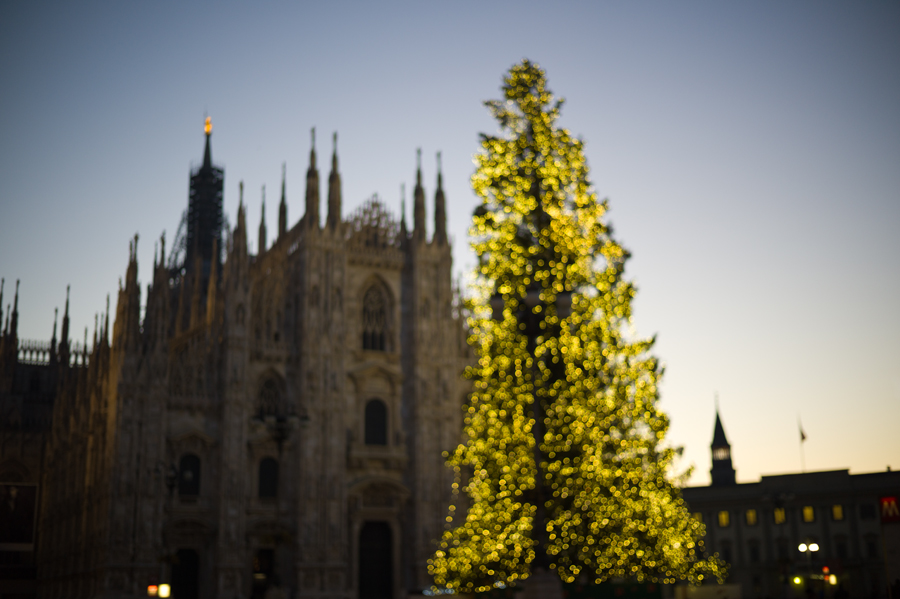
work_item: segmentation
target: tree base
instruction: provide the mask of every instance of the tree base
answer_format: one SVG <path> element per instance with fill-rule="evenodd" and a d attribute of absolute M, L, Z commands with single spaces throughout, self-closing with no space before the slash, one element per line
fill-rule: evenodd
<path fill-rule="evenodd" d="M 543 568 L 537 568 L 525 582 L 524 599 L 563 599 L 563 592 L 562 583 L 559 577 L 552 571 L 547 570 Z"/>

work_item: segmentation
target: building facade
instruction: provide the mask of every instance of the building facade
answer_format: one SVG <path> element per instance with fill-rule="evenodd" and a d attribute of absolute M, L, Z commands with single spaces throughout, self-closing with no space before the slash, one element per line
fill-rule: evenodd
<path fill-rule="evenodd" d="M 20 476 L 40 483 L 40 515 L 35 564 L 39 597 L 146 597 L 147 586 L 170 582 L 175 598 L 260 597 L 275 587 L 290 597 L 351 598 L 400 598 L 428 587 L 427 562 L 442 531 L 454 479 L 441 454 L 458 444 L 467 387 L 461 374 L 470 357 L 451 279 L 451 249 L 446 236 L 446 206 L 439 173 L 434 202 L 434 235 L 426 237 L 425 193 L 419 167 L 414 195 L 414 227 L 408 231 L 375 197 L 347 219 L 342 216 L 337 151 L 332 156 L 324 227 L 319 220 L 319 175 L 313 146 L 306 178 L 305 215 L 288 227 L 286 194 L 283 182 L 278 231 L 271 246 L 262 220 L 255 255 L 248 248 L 246 212 L 242 196 L 234 230 L 222 229 L 223 170 L 212 165 L 208 122 L 203 165 L 193 171 L 182 251 L 167 263 L 164 236 L 144 294 L 139 286 L 136 235 L 112 316 L 108 306 L 89 347 L 75 348 L 69 339 L 67 310 L 60 341 L 54 343 L 45 367 L 52 377 L 52 426 L 46 427 L 42 462 L 20 470 Z"/>
<path fill-rule="evenodd" d="M 895 598 L 900 588 L 900 516 L 896 503 L 900 495 L 900 473 L 891 471 L 857 474 L 844 470 L 764 476 L 756 483 L 736 483 L 730 447 L 717 412 L 712 447 L 711 486 L 684 488 L 683 496 L 694 514 L 706 524 L 706 548 L 717 553 L 731 566 L 728 583 L 739 584 L 743 599 L 801 597 L 812 593 L 816 597 L 861 598 L 888 597 L 888 585 L 893 585 Z"/>

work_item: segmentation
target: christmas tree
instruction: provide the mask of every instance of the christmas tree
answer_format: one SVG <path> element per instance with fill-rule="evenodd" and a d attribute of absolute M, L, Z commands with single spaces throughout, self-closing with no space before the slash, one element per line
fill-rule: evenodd
<path fill-rule="evenodd" d="M 725 566 L 716 556 L 706 557 L 702 546 L 703 524 L 691 516 L 674 481 L 673 466 L 676 450 L 664 444 L 669 419 L 658 409 L 660 362 L 650 354 L 653 339 L 632 339 L 627 331 L 636 288 L 622 276 L 629 253 L 616 242 L 604 217 L 608 207 L 592 190 L 582 142 L 557 125 L 562 101 L 554 99 L 540 66 L 526 60 L 512 67 L 503 82 L 504 99 L 485 103 L 502 128 L 499 136 L 483 135 L 472 185 L 482 202 L 472 221 L 472 246 L 479 259 L 470 339 L 480 359 L 467 373 L 474 385 L 465 419 L 465 441 L 447 459 L 457 474 L 457 505 L 451 506 L 447 529 L 429 566 L 438 587 L 468 592 L 515 584 L 529 577 L 536 567 L 555 571 L 562 581 L 619 579 L 665 582 L 722 578 Z"/>

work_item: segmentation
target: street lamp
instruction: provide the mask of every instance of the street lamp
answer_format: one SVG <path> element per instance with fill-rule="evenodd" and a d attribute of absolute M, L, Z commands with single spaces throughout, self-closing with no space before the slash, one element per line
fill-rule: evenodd
<path fill-rule="evenodd" d="M 819 545 L 814 542 L 805 543 L 805 541 L 798 546 L 799 551 L 806 554 L 807 558 L 807 587 L 811 592 L 812 588 L 812 553 L 819 551 Z"/>
<path fill-rule="evenodd" d="M 543 456 L 541 448 L 545 432 L 544 427 L 544 419 L 546 411 L 537 394 L 538 369 L 536 351 L 538 338 L 541 334 L 541 326 L 547 305 L 541 298 L 541 289 L 534 284 L 527 289 L 524 297 L 518 298 L 516 317 L 520 329 L 526 336 L 528 350 L 532 358 L 532 408 L 534 447 L 535 477 L 534 502 L 536 509 L 532 530 L 536 533 L 535 544 L 535 556 L 529 581 L 526 585 L 526 599 L 561 599 L 563 594 L 560 579 L 549 570 L 550 561 L 546 549 L 548 542 L 547 535 L 544 480 L 541 471 Z M 572 295 L 568 290 L 557 293 L 554 304 L 558 318 L 562 320 L 571 315 Z M 493 320 L 501 323 L 504 319 L 505 302 L 501 293 L 495 293 L 490 300 Z"/>

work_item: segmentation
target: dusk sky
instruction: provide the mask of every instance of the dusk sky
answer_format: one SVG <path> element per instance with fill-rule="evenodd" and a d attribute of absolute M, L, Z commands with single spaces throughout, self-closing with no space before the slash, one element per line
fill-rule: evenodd
<path fill-rule="evenodd" d="M 289 223 L 302 217 L 311 128 L 316 127 L 321 181 L 327 180 L 333 131 L 337 131 L 345 217 L 376 192 L 399 217 L 401 183 L 406 183 L 409 223 L 417 147 L 422 147 L 429 227 L 432 223 L 437 151 L 441 151 L 455 272 L 465 284 L 475 263 L 466 235 L 476 200 L 469 183 L 480 132 L 498 132 L 482 101 L 499 98 L 502 75 L 526 56 L 546 69 L 552 91 L 567 99 L 560 123 L 584 140 L 594 188 L 609 204 L 616 237 L 633 255 L 625 272 L 638 286 L 633 323 L 636 336 L 658 335 L 654 352 L 666 365 L 660 405 L 671 417 L 669 443 L 686 448 L 679 467 L 696 466 L 690 484 L 708 484 L 716 393 L 740 482 L 802 469 L 797 418 L 802 419 L 806 470 L 844 469 L 860 474 L 900 464 L 900 2 L 506 2 L 136 3 L 0 2 L 0 276 L 5 277 L 3 319 L 19 278 L 19 337 L 50 340 L 54 307 L 64 308 L 66 285 L 71 284 L 70 317 L 78 341 L 110 295 L 114 314 L 118 281 L 125 273 L 130 239 L 139 232 L 139 277 L 146 295 L 156 242 L 164 230 L 170 245 L 188 198 L 189 169 L 202 161 L 204 115 L 212 117 L 212 158 L 225 169 L 225 212 L 235 225 L 239 182 L 244 181 L 251 252 L 255 254 L 262 185 L 267 187 L 266 217 L 270 242 L 276 234 L 282 163 L 286 163 Z"/>

